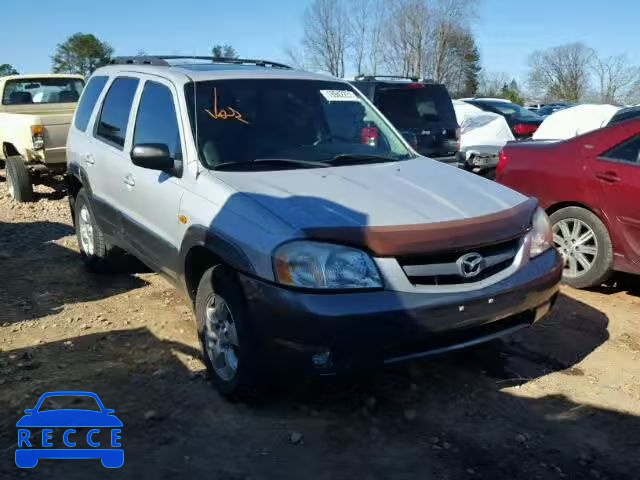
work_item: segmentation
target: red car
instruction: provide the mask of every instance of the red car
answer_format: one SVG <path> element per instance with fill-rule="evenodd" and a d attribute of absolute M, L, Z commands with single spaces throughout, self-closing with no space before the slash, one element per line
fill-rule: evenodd
<path fill-rule="evenodd" d="M 564 141 L 529 141 L 508 143 L 500 154 L 496 174 L 497 181 L 527 195 L 537 197 L 549 215 L 553 226 L 554 242 L 565 261 L 563 278 L 566 283 L 577 288 L 597 286 L 606 280 L 614 270 L 640 274 L 640 119 L 633 119 Z"/>

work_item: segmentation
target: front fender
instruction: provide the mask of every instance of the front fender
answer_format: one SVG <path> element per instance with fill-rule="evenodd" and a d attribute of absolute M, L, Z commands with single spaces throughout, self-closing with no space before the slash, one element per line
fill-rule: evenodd
<path fill-rule="evenodd" d="M 250 275 L 255 274 L 255 270 L 254 266 L 248 257 L 244 252 L 232 239 L 220 232 L 215 231 L 200 225 L 193 225 L 188 228 L 183 239 L 180 250 L 180 263 L 184 266 L 190 250 L 195 247 L 204 247 L 223 262 L 236 270 Z"/>

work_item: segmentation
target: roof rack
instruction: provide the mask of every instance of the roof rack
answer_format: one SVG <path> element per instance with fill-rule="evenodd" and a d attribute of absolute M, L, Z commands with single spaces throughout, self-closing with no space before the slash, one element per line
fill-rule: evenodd
<path fill-rule="evenodd" d="M 361 80 L 370 81 L 378 79 L 396 79 L 409 80 L 415 82 L 420 81 L 419 77 L 415 77 L 394 75 L 359 75 L 355 77 L 355 80 Z"/>
<path fill-rule="evenodd" d="M 256 66 L 276 68 L 291 69 L 291 67 L 287 65 L 271 61 L 255 59 L 246 59 L 208 56 L 193 56 L 171 55 L 158 55 L 146 56 L 126 56 L 114 57 L 109 64 L 126 64 L 143 65 L 166 66 L 171 66 L 170 60 L 206 60 L 213 64 L 255 65 Z"/>

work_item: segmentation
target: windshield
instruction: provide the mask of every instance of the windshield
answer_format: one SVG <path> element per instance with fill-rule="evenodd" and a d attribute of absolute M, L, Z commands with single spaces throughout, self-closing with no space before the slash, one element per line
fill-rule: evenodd
<path fill-rule="evenodd" d="M 253 163 L 252 167 L 268 168 L 273 163 L 254 161 L 268 159 L 287 159 L 293 161 L 278 168 L 309 168 L 345 155 L 359 157 L 374 156 L 392 160 L 402 160 L 413 156 L 401 140 L 385 122 L 361 97 L 351 86 L 342 82 L 270 79 L 236 79 L 198 82 L 186 85 L 185 92 L 191 123 L 201 162 L 208 169 L 235 163 Z"/>
<path fill-rule="evenodd" d="M 5 85 L 2 101 L 3 105 L 18 105 L 41 104 L 64 103 L 73 103 L 77 102 L 84 86 L 84 81 L 77 78 L 30 78 L 26 79 L 8 80 Z"/>
<path fill-rule="evenodd" d="M 444 87 L 437 85 L 412 84 L 408 86 L 381 89 L 378 93 L 378 99 L 377 103 L 381 112 L 389 119 L 396 128 L 405 129 L 424 128 L 436 123 L 445 128 L 456 128 L 457 126 L 451 100 Z M 415 85 L 420 85 L 416 89 Z"/>
<path fill-rule="evenodd" d="M 533 112 L 514 103 L 506 102 L 490 102 L 489 105 L 504 115 L 509 116 L 514 116 L 522 119 L 539 120 L 540 116 Z"/>

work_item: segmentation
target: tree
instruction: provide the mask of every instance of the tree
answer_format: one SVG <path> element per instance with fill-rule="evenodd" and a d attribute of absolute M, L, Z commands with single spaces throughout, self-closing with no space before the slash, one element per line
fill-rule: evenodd
<path fill-rule="evenodd" d="M 594 56 L 594 50 L 579 42 L 555 47 L 542 51 L 534 52 L 529 59 L 529 85 L 536 95 L 550 99 L 577 102 L 583 97 L 589 88 L 591 67 Z"/>
<path fill-rule="evenodd" d="M 19 73 L 12 65 L 8 64 L 0 64 L 0 77 L 5 76 L 12 75 L 16 75 Z"/>
<path fill-rule="evenodd" d="M 463 96 L 475 96 L 478 92 L 480 80 L 480 74 L 482 70 L 481 63 L 480 54 L 474 39 L 469 33 L 467 41 L 468 43 L 467 48 L 464 50 L 462 58 L 464 63 L 464 90 L 461 92 Z"/>
<path fill-rule="evenodd" d="M 225 44 L 223 45 L 219 44 L 212 47 L 212 56 L 218 58 L 238 58 L 238 55 L 235 49 L 231 45 Z"/>
<path fill-rule="evenodd" d="M 302 43 L 305 57 L 309 63 L 318 69 L 323 70 L 337 77 L 343 77 L 345 72 L 345 59 L 348 46 L 349 26 L 343 4 L 338 0 L 314 0 L 307 8 L 304 17 L 304 32 Z"/>
<path fill-rule="evenodd" d="M 467 32 L 468 23 L 476 14 L 477 3 L 476 0 L 436 0 L 434 3 L 434 10 L 432 16 L 434 25 L 433 54 L 431 77 L 436 81 L 445 83 L 448 70 L 456 67 L 460 59 L 455 56 L 450 55 L 451 50 L 459 36 L 461 31 Z"/>
<path fill-rule="evenodd" d="M 58 44 L 52 57 L 53 69 L 54 73 L 69 73 L 80 74 L 84 76 L 88 76 L 97 68 L 108 63 L 110 60 L 114 49 L 107 43 L 101 41 L 92 34 L 75 33 L 68 38 L 65 42 Z"/>
<path fill-rule="evenodd" d="M 640 68 L 633 66 L 628 66 L 628 58 L 624 55 L 619 55 L 603 58 L 595 56 L 593 62 L 593 68 L 597 84 L 598 101 L 602 103 L 614 104 L 632 102 L 636 98 L 638 86 L 640 83 Z"/>
<path fill-rule="evenodd" d="M 431 13 L 424 0 L 396 0 L 387 3 L 390 13 L 386 25 L 384 39 L 384 58 L 388 70 L 394 74 L 413 77 L 421 77 L 427 69 L 426 67 L 427 53 L 429 49 L 429 41 L 433 36 L 433 24 L 431 20 Z"/>
<path fill-rule="evenodd" d="M 475 96 L 479 87 L 479 75 L 481 70 L 479 53 L 473 37 L 471 33 L 462 29 L 454 29 L 449 34 L 450 38 L 446 42 L 449 46 L 447 54 L 443 59 L 440 81 L 446 84 L 452 96 L 465 97 Z"/>
<path fill-rule="evenodd" d="M 485 97 L 502 97 L 504 88 L 509 82 L 509 76 L 503 72 L 482 72 L 479 76 L 479 87 L 477 95 Z"/>
<path fill-rule="evenodd" d="M 350 7 L 351 13 L 349 27 L 349 44 L 357 74 L 358 75 L 362 74 L 363 72 L 367 46 L 367 38 L 369 33 L 371 16 L 370 11 L 372 0 L 350 0 Z"/>

